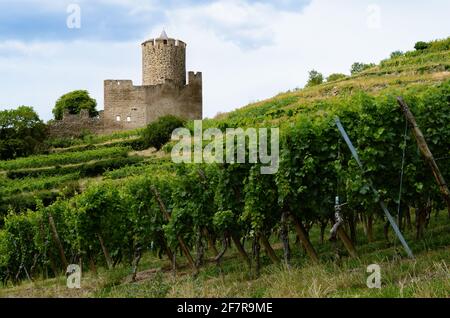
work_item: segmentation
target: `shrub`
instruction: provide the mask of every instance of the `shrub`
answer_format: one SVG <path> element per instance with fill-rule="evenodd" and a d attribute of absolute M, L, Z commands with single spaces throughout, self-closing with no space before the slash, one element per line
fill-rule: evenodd
<path fill-rule="evenodd" d="M 403 56 L 405 54 L 401 51 L 395 51 L 391 53 L 390 57 L 391 59 Z"/>
<path fill-rule="evenodd" d="M 414 47 L 417 51 L 422 51 L 428 49 L 430 45 L 429 43 L 421 41 L 420 41 L 416 43 Z"/>
<path fill-rule="evenodd" d="M 375 64 L 371 63 L 368 64 L 357 62 L 353 64 L 352 63 L 351 70 L 351 74 L 354 75 L 355 75 L 367 69 L 375 66 Z"/>
<path fill-rule="evenodd" d="M 339 80 L 347 77 L 347 75 L 339 73 L 335 73 L 330 75 L 327 77 L 327 82 L 331 82 Z"/>
<path fill-rule="evenodd" d="M 172 132 L 177 128 L 183 127 L 185 123 L 182 119 L 170 115 L 159 118 L 156 122 L 150 123 L 144 131 L 143 130 L 142 137 L 146 148 L 153 147 L 160 151 L 163 145 L 167 143 L 171 138 Z"/>
<path fill-rule="evenodd" d="M 309 72 L 309 78 L 306 86 L 309 87 L 310 87 L 322 84 L 324 80 L 324 79 L 323 75 L 315 70 L 313 70 Z"/>

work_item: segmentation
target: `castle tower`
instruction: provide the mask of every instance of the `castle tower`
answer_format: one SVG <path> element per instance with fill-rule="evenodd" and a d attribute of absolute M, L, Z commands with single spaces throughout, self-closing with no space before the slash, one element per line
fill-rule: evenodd
<path fill-rule="evenodd" d="M 180 86 L 186 85 L 186 44 L 182 41 L 169 38 L 164 30 L 159 38 L 149 40 L 143 43 L 142 44 L 142 51 L 143 85 L 145 86 L 162 84 L 169 80 Z"/>

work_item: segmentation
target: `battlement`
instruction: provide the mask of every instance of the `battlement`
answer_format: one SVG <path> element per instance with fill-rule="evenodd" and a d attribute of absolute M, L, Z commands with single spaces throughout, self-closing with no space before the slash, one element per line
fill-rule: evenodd
<path fill-rule="evenodd" d="M 114 88 L 133 87 L 133 83 L 132 80 L 105 80 L 104 83 L 105 88 L 109 87 L 110 88 Z"/>
<path fill-rule="evenodd" d="M 202 72 L 195 72 L 192 71 L 188 72 L 188 84 L 199 83 L 201 84 L 202 82 Z"/>
<path fill-rule="evenodd" d="M 186 49 L 187 45 L 186 43 L 180 40 L 174 39 L 164 39 L 159 38 L 155 39 L 151 39 L 142 43 L 142 46 L 146 47 L 146 46 L 158 48 L 156 47 L 165 47 L 163 46 L 172 47 L 178 47 Z"/>

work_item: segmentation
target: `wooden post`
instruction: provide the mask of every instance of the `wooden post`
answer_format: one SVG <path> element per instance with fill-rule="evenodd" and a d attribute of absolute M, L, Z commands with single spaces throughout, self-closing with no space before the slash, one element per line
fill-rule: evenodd
<path fill-rule="evenodd" d="M 315 263 L 319 263 L 319 259 L 317 254 L 315 250 L 307 236 L 306 232 L 303 226 L 295 216 L 290 213 L 290 216 L 295 228 L 297 234 L 306 251 L 309 256 Z"/>
<path fill-rule="evenodd" d="M 350 239 L 345 231 L 342 227 L 339 227 L 337 230 L 337 236 L 340 238 L 344 245 L 347 250 L 351 256 L 355 258 L 358 257 L 356 250 L 353 244 L 351 239 Z"/>
<path fill-rule="evenodd" d="M 99 240 L 103 253 L 105 257 L 105 259 L 107 263 L 108 269 L 112 269 L 113 267 L 113 262 L 112 260 L 102 237 L 98 232 L 97 235 L 97 236 Z"/>
<path fill-rule="evenodd" d="M 51 213 L 49 213 L 48 217 L 49 223 L 52 233 L 53 238 L 58 248 L 62 263 L 64 267 L 64 272 L 65 272 L 68 266 L 68 262 L 65 255 L 62 243 L 61 243 L 56 227 L 53 217 Z"/>
<path fill-rule="evenodd" d="M 422 132 L 418 126 L 414 116 L 405 101 L 400 97 L 396 98 L 407 120 L 412 127 L 413 133 L 417 142 L 419 148 L 426 161 L 427 161 L 431 168 L 434 176 L 439 186 L 441 192 L 447 205 L 448 209 L 448 214 L 450 218 L 450 193 L 447 185 L 444 178 L 441 173 L 427 144 Z"/>
<path fill-rule="evenodd" d="M 251 261 L 249 257 L 239 239 L 233 232 L 231 235 L 232 240 L 236 247 L 239 253 L 244 260 L 251 269 Z"/>
<path fill-rule="evenodd" d="M 191 255 L 187 246 L 181 236 L 178 236 L 177 238 L 184 255 L 187 259 L 194 271 L 194 274 L 198 274 L 198 268 L 195 263 Z M 170 215 L 166 208 L 164 203 L 162 200 L 158 191 L 155 187 L 152 186 L 151 189 L 154 194 L 157 201 L 160 207 L 160 209 L 163 213 L 167 221 L 171 220 L 170 219 Z"/>
<path fill-rule="evenodd" d="M 262 233 L 260 233 L 260 238 L 262 245 L 263 245 L 266 252 L 269 257 L 274 264 L 278 264 L 280 261 L 278 257 L 275 252 L 271 246 L 269 241 L 267 237 Z"/>

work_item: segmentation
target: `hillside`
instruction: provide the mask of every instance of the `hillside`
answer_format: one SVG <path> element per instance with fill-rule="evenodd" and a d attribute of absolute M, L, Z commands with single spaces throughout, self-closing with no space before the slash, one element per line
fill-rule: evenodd
<path fill-rule="evenodd" d="M 275 176 L 259 175 L 259 165 L 175 165 L 170 158 L 170 143 L 160 151 L 142 148 L 139 130 L 105 136 L 93 136 L 72 140 L 54 140 L 49 154 L 0 162 L 0 276 L 2 297 L 167 297 L 447 297 L 449 289 L 450 225 L 437 187 L 410 134 L 404 135 L 405 121 L 394 98 L 402 95 L 411 106 L 447 181 L 450 177 L 450 38 L 430 43 L 428 50 L 407 52 L 347 78 L 280 94 L 274 97 L 204 121 L 203 128 L 254 127 L 281 127 L 281 168 Z M 392 212 L 401 211 L 397 219 L 416 256 L 416 260 L 409 260 L 386 223 L 377 201 L 367 190 L 367 177 L 372 179 Z M 325 241 L 332 226 L 334 198 L 338 194 L 349 204 L 344 210 L 346 238 L 341 237 L 337 243 Z M 367 167 L 362 176 L 333 125 L 334 116 L 340 117 Z M 82 289 L 70 290 L 65 287 L 66 280 L 62 273 L 66 263 L 81 264 L 83 269 Z M 366 289 L 366 265 L 379 263 L 384 271 L 382 289 Z M 400 170 L 404 170 L 400 206 L 398 200 Z M 55 227 L 61 241 L 55 240 Z M 178 267 L 173 271 L 174 258 Z"/>

